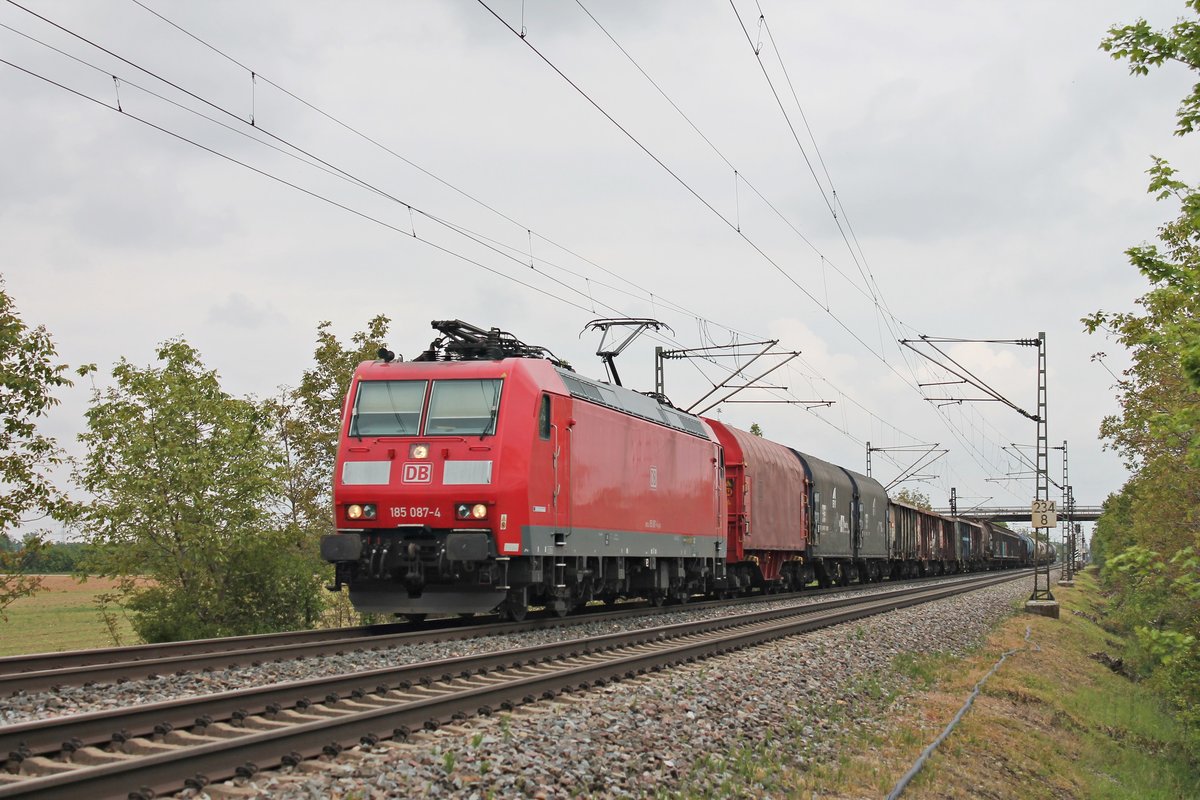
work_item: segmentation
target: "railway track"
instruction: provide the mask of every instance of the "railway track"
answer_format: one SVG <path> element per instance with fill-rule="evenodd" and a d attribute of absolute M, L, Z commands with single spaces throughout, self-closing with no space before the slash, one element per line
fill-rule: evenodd
<path fill-rule="evenodd" d="M 465 717 L 491 713 L 765 642 L 774 639 L 942 598 L 1022 577 L 1025 572 L 1009 572 L 782 608 L 750 610 L 742 614 L 477 655 L 239 690 L 206 696 L 0 727 L 0 753 L 9 753 L 8 771 L 0 772 L 0 797 L 47 798 L 148 797 L 331 753 L 356 744 L 398 739 Z"/>
<path fill-rule="evenodd" d="M 722 607 L 782 600 L 788 596 L 779 594 L 656 608 L 643 603 L 629 604 L 613 610 L 603 608 L 589 609 L 574 616 L 560 617 L 548 612 L 518 623 L 498 621 L 497 617 L 440 620 L 416 624 L 400 623 L 201 640 L 19 656 L 0 658 L 0 697 L 70 685 L 133 680 L 154 676 L 218 669 L 355 650 L 377 650 L 436 641 L 450 641 L 516 633 L 550 627 L 619 620 L 656 613 Z M 807 591 L 793 595 L 798 598 L 815 597 L 822 594 L 879 590 L 881 583 Z M 941 579 L 947 581 L 969 579 L 961 575 Z"/>

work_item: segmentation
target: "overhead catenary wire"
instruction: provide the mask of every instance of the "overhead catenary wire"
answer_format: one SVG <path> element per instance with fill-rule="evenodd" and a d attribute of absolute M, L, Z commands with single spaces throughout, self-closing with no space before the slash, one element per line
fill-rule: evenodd
<path fill-rule="evenodd" d="M 736 222 L 728 219 L 684 180 L 594 99 L 568 76 L 547 56 L 543 53 L 526 37 L 519 37 L 524 44 L 591 105 L 613 124 L 628 138 L 688 191 L 746 242 L 775 269 L 819 307 L 825 308 L 818 299 L 785 270 L 753 240 L 739 228 Z M 870 345 L 837 315 L 826 309 L 826 313 L 844 330 L 870 352 L 886 367 L 917 393 L 921 392 L 916 383 L 913 365 L 902 355 L 902 359 L 914 377 L 911 381 L 903 375 L 879 352 Z M 487 11 L 511 32 L 515 34 L 516 30 L 511 25 L 483 0 L 477 0 Z M 842 236 L 853 256 L 853 249 L 843 230 Z M 879 314 L 879 301 L 875 298 L 874 303 Z M 940 416 L 945 424 L 950 424 L 947 418 Z M 889 328 L 895 335 L 895 329 Z M 858 265 L 861 273 L 862 266 Z M 897 320 L 897 324 L 904 325 Z"/>
<path fill-rule="evenodd" d="M 242 161 L 154 123 L 128 111 L 121 111 L 98 99 L 0 57 L 0 64 L 4 64 L 30 76 L 43 81 L 78 97 L 119 113 L 146 126 L 289 187 L 400 234 L 416 239 L 426 245 L 546 296 L 585 312 L 588 308 L 541 288 L 492 268 L 476 260 L 370 215 Z M 605 306 L 620 313 L 620 309 Z"/>
<path fill-rule="evenodd" d="M 898 339 L 899 335 L 893 327 L 885 321 L 884 310 L 897 324 L 901 324 L 884 304 L 882 307 L 879 293 L 873 275 L 865 265 L 865 257 L 855 235 L 853 244 L 858 245 L 858 255 L 845 230 L 850 227 L 848 223 L 844 229 L 836 207 L 838 203 L 837 194 L 822 156 L 821 164 L 830 185 L 830 192 L 827 194 L 803 145 L 779 94 L 762 61 L 761 52 L 761 40 L 757 46 L 751 38 L 743 20 L 735 5 L 734 0 L 730 0 L 731 7 L 747 40 L 753 51 L 761 72 L 784 118 L 786 124 L 814 180 L 852 259 L 869 291 L 875 309 L 877 322 L 883 317 L 893 339 Z M 816 143 L 790 80 L 784 67 L 784 73 L 811 139 L 815 150 L 820 158 Z M 773 36 L 759 5 L 760 38 L 763 27 L 767 30 L 769 39 L 782 67 L 783 61 L 774 42 Z M 915 380 L 915 374 L 913 366 L 901 350 L 901 356 Z M 881 332 L 881 350 L 884 349 Z"/>
<path fill-rule="evenodd" d="M 129 85 L 134 86 L 154 97 L 181 109 L 197 115 L 202 118 L 249 139 L 308 165 L 319 169 L 338 178 L 346 180 L 355 185 L 374 192 L 381 196 L 405 206 L 411 215 L 415 211 L 423 216 L 448 228 L 478 243 L 483 244 L 499 254 L 517 263 L 525 264 L 510 253 L 505 253 L 500 249 L 509 247 L 489 239 L 466 228 L 419 209 L 394 197 L 380 189 L 363 180 L 357 178 L 344 170 L 333 166 L 329 162 L 311 155 L 302 149 L 294 147 L 298 152 L 305 153 L 307 158 L 300 157 L 268 142 L 263 141 L 242 131 L 238 130 L 203 113 L 189 108 L 162 95 L 132 82 L 128 81 Z M 425 242 L 430 243 L 427 239 L 416 235 L 415 226 L 406 231 L 402 230 L 363 213 L 346 205 L 332 201 L 328 198 L 273 175 L 263 170 L 258 169 L 239 160 L 229 157 L 210 148 L 205 147 L 187 137 L 175 133 L 132 114 L 125 114 L 159 130 L 174 135 L 178 138 L 201 147 L 211 153 L 219 155 L 268 177 L 278 180 L 289 186 L 321 199 L 331 202 L 335 205 L 372 221 L 382 224 L 399 232 L 404 233 Z M 44 46 L 87 67 L 102 73 L 108 73 L 96 65 L 65 52 L 25 33 L 4 25 L 3 27 L 29 40 Z M 521 285 L 529 287 L 581 309 L 583 307 L 525 282 L 516 280 Z M 95 101 L 110 108 L 107 104 L 94 98 L 53 81 L 49 81 L 55 85 L 81 96 Z M 555 281 L 569 290 L 576 292 L 587 298 L 590 305 L 594 307 L 595 300 L 589 293 L 581 292 L 573 287 Z M 151 76 L 157 77 L 155 73 L 137 65 L 127 59 L 121 59 Z M 233 114 L 210 102 L 204 101 L 208 104 L 236 118 Z M 603 302 L 604 307 L 621 314 L 621 310 Z M 500 272 L 487 267 L 483 268 L 512 280 L 511 276 L 507 276 Z M 281 137 L 273 136 L 276 140 L 292 146 L 289 142 Z M 43 77 L 29 71 L 16 67 L 36 77 Z M 484 266 L 473 260 L 467 259 L 478 266 Z M 190 96 L 198 96 L 184 90 Z M 62 26 L 56 26 L 68 33 Z M 462 254 L 452 253 L 460 258 Z M 6 61 L 11 66 L 18 66 Z"/>
<path fill-rule="evenodd" d="M 473 194 L 450 182 L 359 129 L 316 105 L 258 71 L 147 5 L 140 0 L 130 0 L 135 4 L 171 27 L 265 83 L 341 128 L 372 145 L 455 193 L 526 232 L 533 238 L 548 244 L 630 286 L 651 295 L 651 291 L 622 275 L 594 261 L 553 239 L 547 237 Z M 693 317 L 700 318 L 700 314 L 685 307 L 672 304 L 679 311 Z M 714 321 L 715 326 L 727 327 Z M 549 265 L 554 266 L 551 262 L 540 259 Z"/>
<path fill-rule="evenodd" d="M 47 82 L 59 88 L 113 110 L 118 110 L 126 116 L 201 149 L 230 161 L 271 179 L 368 220 L 423 242 L 441 251 L 462 259 L 487 271 L 587 312 L 585 307 L 478 262 L 452 250 L 441 246 L 417 234 L 415 228 L 405 230 L 339 202 L 209 147 L 127 111 L 114 108 L 103 101 L 5 60 L 0 62 Z M 255 141 L 337 177 L 349 180 L 353 183 L 403 205 L 411 212 L 415 211 L 425 217 L 461 234 L 478 243 L 487 245 L 487 239 L 463 227 L 421 210 L 390 195 L 336 167 L 325 167 L 330 163 L 312 155 L 312 161 L 304 159 L 235 129 L 209 116 L 186 107 L 139 85 L 126 81 L 129 85 L 134 86 L 157 98 L 189 112 L 194 113 L 211 122 Z M 30 40 L 43 45 L 89 68 L 103 72 L 99 67 L 8 26 L 2 25 L 7 29 Z M 499 248 L 488 246 L 495 252 L 517 263 L 524 263 L 510 254 L 503 253 Z M 156 74 L 122 58 L 127 63 L 153 76 Z M 619 309 L 605 303 L 604 307 L 621 314 Z M 230 113 L 221 107 L 198 98 L 217 109 Z M 595 300 L 585 293 L 581 293 L 593 304 Z M 199 97 L 186 90 L 180 89 L 190 96 Z M 557 282 L 573 292 L 578 290 Z M 274 136 L 276 140 L 288 143 L 283 138 Z M 300 152 L 306 152 L 296 148 Z"/>
<path fill-rule="evenodd" d="M 576 0 L 577 4 L 592 21 L 635 68 L 708 146 L 730 169 L 734 170 L 735 180 L 735 189 L 739 180 L 744 183 L 803 241 L 821 258 L 823 282 L 825 275 L 824 267 L 827 263 L 853 288 L 875 305 L 877 326 L 881 320 L 893 337 L 893 344 L 897 345 L 898 351 L 916 382 L 915 369 L 904 348 L 899 347 L 895 340 L 899 337 L 898 330 L 888 323 L 889 319 L 898 326 L 917 334 L 916 330 L 899 319 L 891 310 L 882 294 L 874 284 L 874 276 L 865 262 L 865 255 L 833 185 L 833 181 L 799 100 L 785 66 L 769 25 L 768 26 L 760 8 L 760 34 L 764 28 L 786 79 L 794 101 L 800 113 L 818 159 L 829 185 L 833 200 L 842 211 L 842 217 L 854 243 L 852 248 L 843 230 L 842 236 L 853 258 L 854 256 L 854 247 L 858 247 L 858 253 L 864 260 L 864 264 L 860 266 L 860 275 L 864 266 L 866 266 L 865 280 L 869 277 L 869 284 L 865 290 L 852 280 L 834 263 L 825 256 L 776 206 L 745 178 L 732 162 L 683 110 L 670 96 L 666 91 L 616 38 L 583 4 L 580 0 Z M 939 409 L 938 415 L 941 422 L 957 440 L 974 453 L 969 453 L 981 469 L 986 469 L 980 459 L 987 461 L 986 454 L 970 445 L 964 431 Z M 856 438 L 841 426 L 817 416 L 824 422 L 853 440 Z M 828 312 L 830 308 L 827 283 L 825 285 L 825 302 L 823 307 Z M 824 190 L 818 177 L 809 163 L 814 179 L 824 195 Z M 761 53 L 761 42 L 754 47 L 756 57 Z M 838 221 L 838 215 L 831 205 L 830 209 L 835 222 Z M 790 119 L 780 103 L 781 111 L 791 127 Z M 740 207 L 736 229 L 741 233 Z M 878 331 L 882 341 L 882 330 Z M 766 75 L 769 85 L 771 79 Z M 842 396 L 846 396 L 843 392 L 839 391 Z M 794 137 L 796 131 L 792 128 Z M 801 152 L 805 150 L 800 146 Z"/>
<path fill-rule="evenodd" d="M 823 309 L 822 302 L 800 283 L 759 245 L 744 232 L 737 230 L 736 224 L 716 208 L 710 202 L 651 150 L 567 75 L 526 37 L 520 37 L 517 30 L 483 0 L 476 1 L 507 29 L 515 35 L 535 54 L 591 105 L 706 208 L 739 236 L 762 258 L 815 304 Z M 882 354 L 878 352 L 843 320 L 831 311 L 825 312 L 841 328 L 870 352 L 888 369 L 897 375 L 903 382 L 910 383 Z M 911 383 L 912 388 L 916 389 L 915 383 Z"/>
<path fill-rule="evenodd" d="M 790 220 L 787 220 L 785 215 L 779 212 L 777 208 L 755 187 L 747 182 L 748 187 L 768 205 L 780 218 L 785 220 L 801 237 L 803 240 L 803 236 L 790 222 Z M 379 145 L 375 140 L 365 136 L 365 134 L 362 134 L 355 129 L 347 125 L 343 122 L 329 115 L 328 113 L 316 108 L 316 107 L 306 101 L 301 100 L 301 102 L 325 116 L 333 120 L 338 124 L 348 129 L 353 131 L 357 134 L 376 144 L 381 147 L 384 145 Z M 776 264 L 764 253 L 760 249 L 759 252 L 778 269 L 794 284 L 803 292 L 809 296 L 813 301 L 820 305 L 819 301 L 816 300 L 815 296 L 811 295 L 804 287 L 800 285 Z M 732 225 L 736 228 L 737 227 L 736 223 L 732 223 L 726 218 L 718 212 L 716 212 L 715 208 L 703 200 L 695 191 L 688 187 L 698 198 L 715 213 L 728 225 Z M 703 133 L 688 119 L 689 124 L 705 139 L 714 150 L 722 159 L 728 163 L 728 161 L 712 143 L 707 137 L 704 137 Z M 466 193 L 456 187 L 454 187 L 436 176 L 434 176 L 425 169 L 417 167 L 424 173 L 430 175 L 440 182 L 441 182 L 457 191 L 465 196 L 472 197 L 470 198 L 475 199 L 473 196 Z M 845 329 L 853 336 L 861 342 L 869 351 L 873 349 L 863 341 L 854 331 L 850 330 L 848 326 L 843 322 L 835 317 L 839 324 Z M 665 164 L 659 160 L 643 146 L 642 146 L 640 142 L 637 142 L 638 145 L 649 154 L 653 158 L 670 173 L 678 180 L 682 183 L 684 182 L 668 168 L 667 168 Z M 598 109 L 624 132 L 625 132 L 627 136 L 631 136 L 633 138 L 629 132 L 622 127 L 616 120 L 609 115 L 601 108 L 593 102 L 593 103 Z M 223 52 L 209 44 L 200 39 L 189 32 L 183 31 L 192 38 L 195 39 L 211 49 L 215 52 L 217 52 L 222 55 L 226 55 Z M 495 213 L 499 214 L 503 217 L 511 222 L 516 225 L 522 224 L 503 214 L 490 205 L 484 204 L 480 201 L 477 201 Z M 564 74 L 560 71 L 552 64 L 549 66 L 554 67 L 555 71 L 559 74 L 573 86 L 578 91 L 586 97 L 586 93 L 583 93 L 581 88 L 576 85 Z M 653 83 L 654 83 L 648 74 L 643 70 L 636 63 L 628 53 L 621 48 L 624 53 L 625 53 L 626 57 L 630 59 L 644 76 Z M 661 87 L 659 87 L 655 84 L 656 87 L 664 96 L 676 109 L 682 115 L 686 118 L 681 109 L 679 109 L 677 105 L 662 91 Z M 175 23 L 171 22 L 161 15 L 156 12 L 152 12 L 157 16 L 165 21 L 167 21 L 174 27 L 182 31 L 183 29 Z M 273 82 L 270 83 L 275 86 L 285 93 L 292 97 L 296 98 L 297 96 Z M 390 152 L 403 160 L 405 163 L 412 164 L 413 162 L 395 153 L 389 149 L 389 153 Z M 875 355 L 888 366 L 895 373 L 894 367 L 893 369 L 889 363 L 878 354 Z M 233 59 L 230 60 L 245 69 L 249 70 L 249 68 L 244 64 Z M 597 265 L 589 260 L 588 262 L 604 270 L 610 274 L 616 274 L 604 268 Z M 585 292 L 581 292 L 581 295 L 586 295 L 591 303 L 592 301 L 592 297 L 589 293 Z M 146 6 L 138 0 L 133 1 L 143 8 L 146 8 Z M 843 431 L 846 435 L 850 435 L 848 431 L 843 428 L 837 428 L 837 426 L 833 426 L 836 428 Z M 836 265 L 832 265 L 839 273 L 846 277 Z M 858 289 L 857 285 L 852 281 L 848 281 L 851 285 Z M 949 425 L 949 420 L 944 417 L 942 417 L 945 422 Z M 757 250 L 759 249 L 752 241 L 751 244 Z M 580 257 L 572 251 L 567 251 L 572 253 L 573 256 Z M 557 247 L 562 247 L 556 243 L 550 242 Z M 523 37 L 522 38 L 527 44 L 529 44 L 528 40 Z M 609 34 L 605 31 L 606 35 L 608 35 L 610 39 L 612 39 L 611 34 Z M 613 39 L 614 43 L 620 48 L 619 44 L 615 42 L 615 39 Z M 896 373 L 903 381 L 903 376 L 900 376 L 898 372 Z M 586 12 L 586 8 L 583 7 L 581 2 L 580 4 L 581 8 L 584 8 L 585 12 Z M 543 60 L 546 60 L 548 64 L 549 61 L 542 56 Z M 857 404 L 861 407 L 865 409 L 865 407 L 860 404 Z M 854 439 L 857 439 L 857 437 L 850 437 Z M 527 233 L 530 229 L 526 228 Z M 494 16 L 496 12 L 492 12 Z M 602 30 L 603 30 L 603 26 L 600 26 Z M 638 140 L 634 139 L 635 143 Z M 684 183 L 685 187 L 688 184 Z M 811 247 L 811 242 L 808 242 Z M 511 31 L 511 26 L 508 26 L 510 29 Z M 533 48 L 535 51 L 536 53 L 536 48 Z M 628 280 L 626 279 L 622 278 L 622 280 Z M 843 396 L 849 396 L 845 395 L 843 392 Z M 591 16 L 590 12 L 587 13 Z M 590 97 L 587 98 L 591 101 Z M 538 238 L 544 238 L 543 236 Z M 866 294 L 864 291 L 864 297 Z M 491 11 L 490 7 L 488 10 Z M 816 250 L 815 246 L 813 249 Z"/>
<path fill-rule="evenodd" d="M 851 255 L 863 278 L 864 282 L 868 282 L 865 272 L 854 253 L 846 234 L 837 218 L 837 212 L 821 184 L 811 160 L 801 142 L 795 128 L 785 110 L 781 99 L 762 62 L 760 46 L 756 46 L 733 0 L 729 1 L 748 43 L 755 54 L 756 59 L 776 101 L 784 115 L 786 123 L 809 170 L 817 184 L 824 202 L 835 222 L 842 237 L 851 253 Z M 765 21 L 765 17 L 760 14 L 760 20 Z"/>
<path fill-rule="evenodd" d="M 414 211 L 438 222 L 443 221 L 407 203 L 398 199 L 334 166 L 292 143 L 287 141 L 254 123 L 252 111 L 250 119 L 244 119 L 239 115 L 188 89 L 120 55 L 52 20 L 12 0 L 7 0 L 10 4 L 67 34 L 147 74 L 190 97 L 218 111 L 242 122 L 247 122 L 257 130 L 340 173 L 389 199 L 409 207 L 410 211 Z M 131 0 L 137 5 L 211 50 L 249 72 L 253 81 L 262 80 L 311 109 L 349 130 L 354 130 L 320 109 L 270 80 L 260 75 L 241 62 L 183 28 L 138 0 Z M 353 131 L 416 169 L 458 193 L 485 207 L 518 227 L 520 223 L 480 200 L 443 180 L 376 141 L 357 131 Z M 565 287 L 586 297 L 587 294 L 571 287 Z M 614 277 L 621 277 L 615 273 L 604 270 Z M 531 237 L 533 232 L 526 228 Z M 557 247 L 561 246 L 546 240 Z"/>
<path fill-rule="evenodd" d="M 897 326 L 916 334 L 916 330 L 899 319 L 891 309 L 883 293 L 879 288 L 842 200 L 837 191 L 829 170 L 803 108 L 770 25 L 759 1 L 755 0 L 759 15 L 760 43 L 754 47 L 754 53 L 760 69 L 772 92 L 797 145 L 809 166 L 812 175 L 828 206 L 851 256 L 866 280 L 876 312 L 877 324 L 882 319 L 894 340 L 901 338 L 896 328 L 886 322 L 889 318 Z M 830 200 L 800 142 L 790 118 L 761 59 L 761 33 L 765 30 L 792 98 L 829 186 Z M 908 355 L 902 348 L 897 350 L 915 379 L 915 368 Z M 746 29 L 734 1 L 730 0 L 731 6 L 744 33 Z M 843 220 L 847 231 L 841 229 Z M 849 230 L 849 240 L 845 237 Z"/>
<path fill-rule="evenodd" d="M 504 214 L 497 209 L 455 186 L 445 181 L 439 177 L 392 150 L 381 143 L 350 125 L 324 111 L 290 91 L 274 81 L 264 77 L 257 73 L 244 63 L 238 60 L 201 38 L 149 7 L 139 0 L 132 0 L 135 4 L 152 14 L 167 24 L 191 38 L 210 50 L 226 59 L 260 79 L 276 88 L 288 96 L 291 97 L 311 109 L 334 122 L 340 126 L 363 138 L 368 141 L 409 165 L 415 168 L 463 196 L 468 198 L 498 215 L 515 225 L 520 226 L 522 223 Z M 603 267 L 590 260 L 583 257 L 571 250 L 536 233 L 538 238 L 546 241 L 554 246 L 559 248 L 584 261 L 631 285 L 637 286 L 623 277 L 614 272 Z M 790 225 L 803 240 L 803 235 L 792 224 L 758 189 L 748 182 L 746 182 L 748 187 L 758 196 L 782 219 Z M 590 304 L 594 302 L 594 298 L 589 291 L 579 292 L 582 296 L 586 296 Z M 693 312 L 683 307 L 675 306 L 678 309 L 693 316 L 700 317 Z M 503 247 L 508 247 L 494 240 L 487 240 L 497 245 Z M 852 281 L 847 281 L 859 291 L 863 291 Z M 836 265 L 831 265 L 839 273 L 846 277 Z M 526 228 L 526 232 L 532 237 L 534 234 L 531 229 Z M 653 83 L 648 74 L 641 70 L 644 76 Z M 699 129 L 693 124 L 694 129 L 703 136 Z M 719 152 L 710 141 L 710 146 L 714 147 L 714 151 Z M 865 406 L 858 404 L 860 408 L 865 410 Z M 444 223 L 453 225 L 453 223 L 448 223 L 444 220 L 440 220 Z M 638 286 L 637 288 L 649 292 L 642 287 Z M 732 333 L 736 333 L 733 329 L 727 328 Z M 676 109 L 682 114 L 683 113 L 676 105 Z M 585 278 L 590 286 L 591 281 Z M 578 273 L 570 273 L 575 275 L 579 277 Z M 812 246 L 811 242 L 807 243 Z M 671 102 L 668 96 L 668 101 Z M 813 247 L 814 251 L 817 248 Z M 884 420 L 880 419 L 881 423 Z M 579 5 L 583 8 L 582 4 Z"/>
<path fill-rule="evenodd" d="M 797 227 L 793 221 L 778 208 L 777 204 L 763 194 L 695 122 L 617 39 L 580 0 L 576 0 L 577 4 L 599 29 L 630 63 L 663 98 L 714 153 L 735 174 L 735 201 L 737 185 L 744 185 L 784 224 L 816 254 L 846 281 L 848 285 L 865 298 L 875 302 L 875 298 L 869 286 L 861 286 L 842 270 L 838 264 L 829 258 Z M 740 231 L 740 220 L 736 227 Z M 829 305 L 826 301 L 826 311 Z"/>
<path fill-rule="evenodd" d="M 524 263 L 511 254 L 496 248 L 489 239 L 463 226 L 455 224 L 415 206 L 383 190 L 260 126 L 253 127 L 277 142 L 301 154 L 303 158 L 242 131 L 126 79 L 126 83 L 178 108 L 201 117 L 230 131 L 289 156 L 374 193 L 383 198 L 407 208 L 410 213 L 414 212 L 518 263 Z M 40 15 L 32 14 L 40 19 L 106 53 L 212 108 L 238 121 L 247 122 L 231 111 L 162 77 L 155 72 L 119 55 Z M 26 33 L 0 23 L 1 27 L 58 53 L 102 74 L 109 74 L 100 67 L 51 45 Z M 550 277 L 548 278 L 568 290 L 585 297 L 586 293 Z M 416 239 L 415 226 L 408 233 Z M 12 0 L 7 0 L 13 5 L 26 10 Z M 141 122 L 147 121 L 135 116 Z M 118 105 L 116 110 L 123 111 Z"/>
<path fill-rule="evenodd" d="M 409 230 L 398 228 L 385 222 L 385 221 L 374 218 L 358 210 L 337 202 L 327 197 L 321 195 L 303 187 L 279 178 L 263 170 L 261 170 L 251 165 L 243 163 L 237 159 L 228 156 L 205 146 L 197 142 L 191 141 L 186 137 L 184 137 L 175 132 L 166 129 L 160 126 L 155 125 L 147 120 L 143 119 L 131 114 L 125 114 L 128 116 L 168 134 L 189 142 L 189 143 L 202 148 L 209 152 L 232 161 L 275 180 L 278 180 L 286 185 L 298 190 L 306 193 L 330 203 L 367 219 L 390 228 L 395 231 L 402 233 L 407 236 L 412 236 L 428 244 L 432 244 L 440 250 L 450 253 L 456 257 L 461 258 L 471 263 L 482 267 L 486 270 L 501 276 L 509 280 L 513 280 L 512 278 L 497 270 L 488 267 L 475 260 L 468 258 L 466 258 L 461 254 L 440 246 L 428 241 L 427 238 L 419 237 L 414 236 L 415 232 L 415 228 L 411 233 Z M 198 100 L 214 107 L 221 111 L 222 113 L 227 114 L 243 123 L 248 123 L 248 120 L 240 116 L 207 101 L 195 93 L 191 92 L 175 83 L 168 81 L 164 81 L 176 89 Z M 396 202 L 404 202 L 391 197 L 391 196 L 368 183 L 349 174 L 335 167 L 332 168 L 342 173 L 345 179 L 351 180 L 351 182 L 358 183 L 365 189 L 369 191 L 374 191 L 379 193 L 383 196 L 393 200 Z M 561 300 L 578 309 L 587 311 L 587 309 L 577 303 L 573 303 L 555 295 L 551 292 L 548 292 L 541 288 L 520 280 L 516 280 L 515 282 L 533 289 L 545 295 Z M 462 226 L 458 226 L 454 223 L 451 223 L 447 220 L 438 218 L 436 215 L 431 215 L 423 211 L 418 211 L 423 215 L 428 217 L 432 220 L 439 222 L 446 225 L 450 228 L 462 231 L 469 230 Z M 333 174 L 330 170 L 323 167 L 318 166 L 318 164 L 330 164 L 330 162 L 319 159 L 314 155 L 308 154 L 310 156 L 314 159 L 316 163 L 313 163 L 303 159 L 307 163 L 314 167 Z M 109 50 L 101 47 L 100 49 L 142 71 L 143 68 Z M 277 141 L 284 143 L 289 147 L 294 147 L 296 146 L 286 140 L 276 136 L 267 132 L 270 135 Z M 96 98 L 88 97 L 86 94 L 75 92 L 104 106 L 112 108 L 109 104 L 95 99 Z M 625 282 L 630 283 L 630 285 L 637 286 L 629 281 L 616 273 L 606 270 L 611 274 Z M 259 142 L 265 146 L 269 146 L 278 151 L 284 152 L 279 148 L 266 142 Z M 654 299 L 650 302 L 662 302 L 662 298 L 661 295 L 653 295 Z M 231 129 L 230 127 L 216 121 L 206 115 L 205 118 L 223 125 L 227 129 Z M 50 23 L 63 30 L 74 35 L 73 33 L 60 26 L 55 23 Z M 59 87 L 72 91 L 69 87 L 56 83 Z M 166 99 L 161 95 L 157 95 L 151 91 L 150 93 L 161 99 Z M 887 424 L 892 427 L 890 423 L 887 423 L 879 417 L 881 424 Z M 408 208 L 410 212 L 414 209 L 407 204 L 403 204 Z M 567 286 L 568 289 L 574 292 L 579 291 L 571 287 Z M 530 233 L 532 235 L 537 235 L 540 241 L 545 238 L 539 235 Z M 23 9 L 23 7 L 16 3 L 12 3 L 13 5 Z M 157 78 L 159 77 L 152 72 L 147 72 Z M 9 62 L 4 62 L 12 66 L 17 66 Z M 40 15 L 34 14 L 44 20 L 45 18 Z M 295 148 L 300 152 L 305 153 L 305 151 Z M 865 409 L 865 406 L 858 404 L 861 408 Z M 558 247 L 562 247 L 555 243 L 551 243 Z M 590 296 L 588 299 L 589 303 L 592 302 Z M 144 91 L 149 91 L 149 90 L 139 87 Z M 612 306 L 605 304 L 607 307 L 612 308 Z M 87 43 L 95 45 L 91 41 Z M 544 259 L 538 258 L 540 262 Z M 581 296 L 587 294 L 585 291 Z M 732 332 L 734 329 L 728 329 Z M 144 4 L 138 3 L 139 6 Z M 698 315 L 696 315 L 698 320 L 699 319 Z M 265 84 L 267 81 L 263 80 Z M 78 38 L 84 38 L 76 36 Z M 262 130 L 260 127 L 258 130 Z M 254 137 L 249 137 L 253 139 Z"/>
<path fill-rule="evenodd" d="M 531 284 L 492 268 L 476 260 L 351 207 L 235 158 L 147 120 L 128 111 L 121 111 L 99 99 L 86 94 L 0 57 L 0 63 L 89 101 L 232 163 L 321 201 L 408 237 L 413 238 L 437 250 L 542 294 L 586 312 L 587 308 Z"/>

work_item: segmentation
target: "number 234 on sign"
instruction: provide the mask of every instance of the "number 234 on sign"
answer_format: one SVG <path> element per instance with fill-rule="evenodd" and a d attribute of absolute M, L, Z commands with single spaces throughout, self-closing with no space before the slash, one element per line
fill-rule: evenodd
<path fill-rule="evenodd" d="M 1031 501 L 1031 526 L 1034 528 L 1043 528 L 1056 527 L 1057 523 L 1056 510 L 1056 503 L 1052 500 L 1035 500 Z"/>

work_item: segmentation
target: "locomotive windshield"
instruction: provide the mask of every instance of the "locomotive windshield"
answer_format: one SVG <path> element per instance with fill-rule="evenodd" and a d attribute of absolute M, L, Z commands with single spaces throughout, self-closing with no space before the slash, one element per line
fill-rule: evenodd
<path fill-rule="evenodd" d="M 425 435 L 479 435 L 494 434 L 502 382 L 498 379 L 434 381 Z"/>
<path fill-rule="evenodd" d="M 362 381 L 359 385 L 349 432 L 350 436 L 394 436 L 417 435 L 420 429 L 421 418 L 428 381 Z"/>
<path fill-rule="evenodd" d="M 349 433 L 350 437 L 389 436 L 489 435 L 495 432 L 502 380 L 495 379 L 434 380 L 429 400 L 427 418 L 422 422 L 429 381 L 361 381 L 358 386 Z"/>

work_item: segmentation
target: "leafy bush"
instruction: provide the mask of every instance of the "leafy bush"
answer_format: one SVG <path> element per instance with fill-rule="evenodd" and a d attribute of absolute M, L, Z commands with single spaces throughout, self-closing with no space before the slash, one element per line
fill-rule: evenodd
<path fill-rule="evenodd" d="M 1157 685 L 1189 726 L 1200 749 L 1200 558 L 1195 547 L 1182 548 L 1169 558 L 1145 547 L 1135 544 L 1109 560 L 1101 574 L 1106 586 L 1113 594 L 1109 618 L 1135 634 L 1136 646 L 1128 661 L 1136 670 Z"/>

